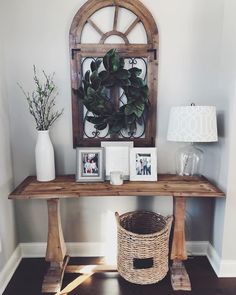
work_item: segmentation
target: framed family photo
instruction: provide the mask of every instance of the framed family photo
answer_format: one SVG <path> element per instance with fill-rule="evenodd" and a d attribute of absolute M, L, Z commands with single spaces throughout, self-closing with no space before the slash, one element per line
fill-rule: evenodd
<path fill-rule="evenodd" d="M 95 182 L 104 181 L 104 149 L 102 148 L 77 148 L 76 151 L 76 181 L 81 182 Z"/>
<path fill-rule="evenodd" d="M 133 181 L 157 181 L 157 149 L 155 148 L 132 148 L 130 151 L 130 180 Z"/>

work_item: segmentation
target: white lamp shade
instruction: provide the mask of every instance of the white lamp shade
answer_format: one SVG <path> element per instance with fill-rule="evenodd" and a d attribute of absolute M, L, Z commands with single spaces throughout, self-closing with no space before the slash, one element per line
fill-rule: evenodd
<path fill-rule="evenodd" d="M 167 140 L 171 141 L 188 142 L 214 142 L 218 140 L 217 131 L 216 112 L 216 108 L 213 106 L 179 106 L 177 107 L 172 107 L 170 112 L 168 129 Z"/>

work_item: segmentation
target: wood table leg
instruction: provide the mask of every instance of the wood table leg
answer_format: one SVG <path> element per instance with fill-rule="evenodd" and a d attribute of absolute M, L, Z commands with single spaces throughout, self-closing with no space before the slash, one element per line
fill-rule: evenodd
<path fill-rule="evenodd" d="M 170 269 L 171 273 L 171 281 L 172 287 L 174 291 L 180 290 L 191 291 L 191 283 L 189 277 L 189 276 L 182 261 L 179 261 L 175 260 L 175 262 L 174 260 Z"/>
<path fill-rule="evenodd" d="M 48 235 L 46 256 L 45 259 L 50 262 L 50 266 L 48 271 L 44 278 L 42 289 L 42 293 L 55 293 L 60 291 L 64 274 L 64 271 L 69 259 L 65 257 L 66 251 L 66 246 L 64 240 L 61 224 L 60 210 L 60 206 L 59 199 L 51 199 L 47 200 L 48 212 Z"/>
<path fill-rule="evenodd" d="M 185 198 L 181 197 L 174 197 L 174 224 L 173 239 L 171 253 L 171 259 L 173 262 L 171 268 L 171 283 L 174 290 L 182 290 L 191 291 L 191 283 L 188 274 L 182 261 L 186 260 L 187 256 L 185 236 L 185 212 L 186 202 Z"/>

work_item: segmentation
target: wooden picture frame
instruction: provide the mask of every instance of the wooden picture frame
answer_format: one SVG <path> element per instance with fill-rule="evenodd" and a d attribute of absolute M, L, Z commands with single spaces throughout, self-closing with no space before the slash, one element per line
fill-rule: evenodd
<path fill-rule="evenodd" d="M 104 180 L 104 149 L 102 148 L 77 148 L 76 151 L 76 181 L 79 182 L 103 182 Z"/>
<path fill-rule="evenodd" d="M 131 140 L 134 142 L 134 146 L 141 147 L 155 146 L 156 130 L 157 96 L 157 87 L 158 49 L 159 43 L 158 30 L 154 19 L 150 11 L 138 0 L 109 0 L 105 1 L 99 0 L 88 0 L 79 10 L 74 17 L 70 30 L 71 76 L 72 100 L 73 143 L 73 147 L 100 146 L 101 141 L 124 141 Z M 146 61 L 146 80 L 149 91 L 149 105 L 148 112 L 143 120 L 144 128 L 143 134 L 139 135 L 108 134 L 104 137 L 99 130 L 95 129 L 88 137 L 85 131 L 85 123 L 84 116 L 86 111 L 81 101 L 78 100 L 78 90 L 82 82 L 83 76 L 83 61 L 87 58 L 102 58 L 107 52 L 114 48 L 118 51 L 119 56 L 132 60 L 139 58 Z M 93 16 L 96 12 L 106 8 L 110 7 L 114 10 L 113 17 L 113 23 L 110 31 L 104 32 L 94 20 Z M 119 31 L 120 11 L 126 10 L 134 15 L 134 20 L 130 24 L 127 29 L 123 31 Z M 142 25 L 144 33 L 146 34 L 146 41 L 142 43 L 132 43 L 129 39 L 137 25 Z M 87 25 L 99 36 L 98 43 L 86 43 L 82 37 L 84 29 Z M 118 89 L 115 88 L 111 90 L 111 98 L 118 111 L 120 99 Z M 121 39 L 121 43 L 109 43 L 108 37 L 115 36 Z"/>

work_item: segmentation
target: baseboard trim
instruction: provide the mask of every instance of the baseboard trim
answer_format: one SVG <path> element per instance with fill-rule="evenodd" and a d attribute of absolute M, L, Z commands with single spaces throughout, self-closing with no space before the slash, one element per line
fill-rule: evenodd
<path fill-rule="evenodd" d="M 213 269 L 218 277 L 219 277 L 220 273 L 221 259 L 218 253 L 214 247 L 213 247 L 211 243 L 208 243 L 208 247 L 206 255 Z"/>
<path fill-rule="evenodd" d="M 99 242 L 68 242 L 66 244 L 67 250 L 67 254 L 71 256 L 89 257 L 92 256 L 105 256 L 105 243 Z M 46 243 L 21 243 L 20 245 L 21 249 L 22 257 L 26 258 L 45 257 L 46 249 Z M 187 241 L 186 244 L 188 255 L 198 256 L 201 255 L 207 255 L 207 251 L 209 243 L 208 241 Z"/>
<path fill-rule="evenodd" d="M 207 256 L 208 259 L 213 269 L 218 277 L 236 277 L 236 260 L 222 260 L 217 252 L 213 246 L 207 241 L 187 241 L 186 245 L 188 256 Z M 67 254 L 71 256 L 89 257 L 94 256 L 105 256 L 106 250 L 105 243 L 99 242 L 71 242 L 66 244 L 67 250 Z M 46 249 L 46 243 L 20 243 L 21 255 L 22 258 L 28 257 L 30 258 L 37 257 L 45 257 Z"/>
<path fill-rule="evenodd" d="M 236 260 L 222 260 L 221 263 L 220 271 L 218 276 L 223 278 L 224 277 L 228 277 L 233 278 L 231 277 L 236 277 Z"/>
<path fill-rule="evenodd" d="M 207 257 L 210 263 L 216 274 L 219 278 L 223 278 L 230 277 L 228 278 L 236 277 L 236 260 L 229 260 L 221 259 L 221 258 L 215 248 L 209 243 L 208 249 L 207 252 Z"/>
<path fill-rule="evenodd" d="M 38 258 L 45 257 L 46 249 L 47 245 L 45 241 L 45 243 L 40 243 L 34 242 L 36 243 L 20 243 L 19 245 L 21 249 L 22 258 Z"/>
<path fill-rule="evenodd" d="M 209 245 L 209 242 L 207 241 L 187 241 L 186 243 L 186 247 L 188 256 L 205 256 L 207 254 L 207 250 Z"/>
<path fill-rule="evenodd" d="M 94 242 L 68 242 L 67 244 L 66 242 L 67 254 L 70 256 L 90 257 L 95 256 L 93 257 L 100 256 L 105 256 L 105 245 L 104 243 Z M 46 249 L 46 242 L 44 243 L 21 243 L 20 245 L 22 254 L 22 258 L 36 258 L 45 257 Z"/>
<path fill-rule="evenodd" d="M 93 243 L 87 242 L 82 242 L 78 243 L 74 242 L 69 242 L 71 243 L 66 243 L 67 249 L 68 254 L 71 256 L 97 257 L 101 257 L 106 255 L 105 250 L 105 243 L 100 242 L 91 242 Z"/>
<path fill-rule="evenodd" d="M 20 245 L 18 245 L 0 273 L 0 294 L 2 294 L 10 281 L 20 262 L 22 258 Z"/>

